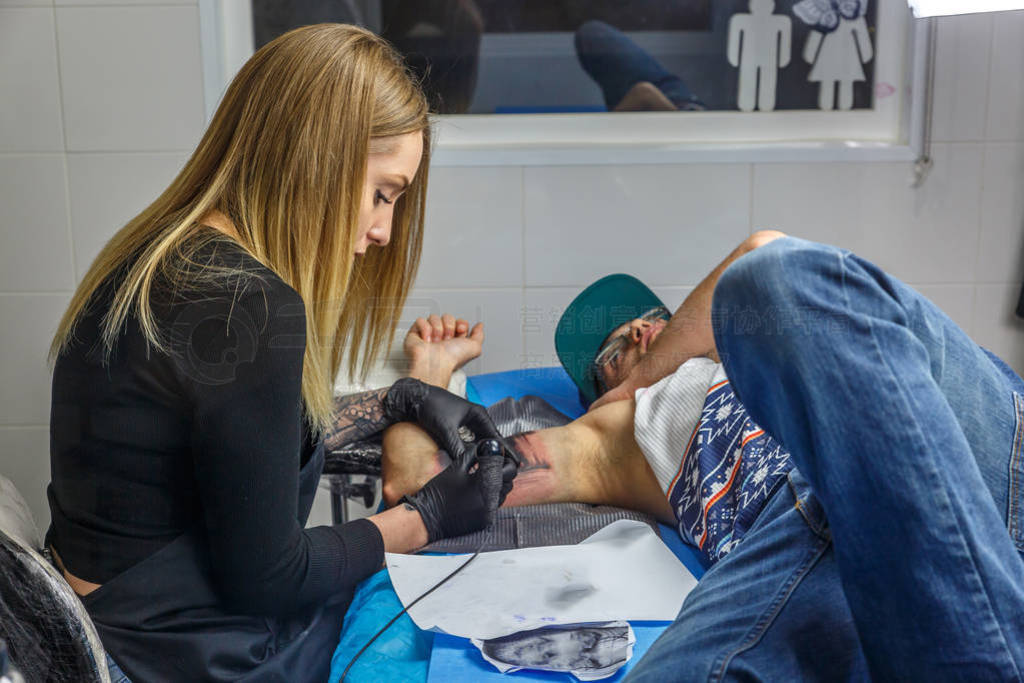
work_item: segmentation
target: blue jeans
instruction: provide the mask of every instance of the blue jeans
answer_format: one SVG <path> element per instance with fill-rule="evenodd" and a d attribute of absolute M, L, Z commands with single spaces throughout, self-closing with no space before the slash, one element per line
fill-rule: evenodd
<path fill-rule="evenodd" d="M 608 109 L 612 110 L 636 83 L 646 81 L 652 83 L 680 110 L 704 110 L 704 105 L 689 90 L 685 83 L 677 76 L 666 71 L 660 63 L 622 32 L 606 23 L 596 20 L 590 20 L 581 25 L 575 33 L 575 44 L 578 57 L 583 68 L 601 88 Z"/>
<path fill-rule="evenodd" d="M 111 683 L 131 683 L 130 679 L 124 673 L 112 658 L 109 653 L 106 654 L 106 662 Z"/>
<path fill-rule="evenodd" d="M 848 680 L 997 681 L 1024 680 L 1024 466 L 1024 382 L 979 346 L 924 297 L 848 251 L 785 237 L 738 259 L 723 275 L 714 293 L 715 341 L 734 389 L 754 420 L 789 450 L 798 469 L 775 494 L 743 542 L 710 570 L 686 600 L 677 619 L 631 673 L 634 681 L 761 680 Z"/>

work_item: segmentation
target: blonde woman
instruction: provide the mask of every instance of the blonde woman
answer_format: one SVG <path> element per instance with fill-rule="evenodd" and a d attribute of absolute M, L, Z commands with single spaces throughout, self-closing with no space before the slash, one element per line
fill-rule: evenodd
<path fill-rule="evenodd" d="M 381 38 L 356 27 L 326 23 L 289 32 L 260 49 L 237 74 L 194 154 L 167 190 L 111 239 L 86 273 L 59 327 L 51 351 L 55 361 L 51 426 L 52 483 L 48 491 L 53 520 L 46 539 L 56 562 L 89 610 L 108 652 L 129 677 L 140 681 L 323 680 L 354 585 L 381 566 L 384 551 L 407 552 L 433 539 L 483 527 L 487 506 L 471 449 L 458 436 L 466 427 L 480 439 L 497 436 L 484 411 L 415 378 L 336 404 L 331 384 L 348 351 L 348 372 L 364 371 L 391 339 L 420 255 L 430 138 L 427 104 L 397 55 Z M 324 440 L 348 441 L 400 420 L 416 420 L 455 456 L 456 463 L 400 505 L 362 521 L 303 529 L 323 462 Z M 447 319 L 420 326 L 410 349 L 420 357 L 457 356 L 479 341 L 480 331 Z"/>

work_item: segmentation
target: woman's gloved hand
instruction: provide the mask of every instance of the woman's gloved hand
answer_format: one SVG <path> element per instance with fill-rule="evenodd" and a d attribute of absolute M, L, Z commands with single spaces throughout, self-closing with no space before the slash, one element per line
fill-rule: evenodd
<path fill-rule="evenodd" d="M 411 506 L 419 512 L 428 534 L 429 542 L 464 535 L 484 528 L 493 521 L 494 512 L 504 499 L 516 471 L 505 466 L 505 456 L 499 443 L 493 440 L 483 440 L 474 450 L 466 449 L 444 470 L 435 476 L 415 494 L 404 496 L 400 502 Z"/>
<path fill-rule="evenodd" d="M 443 389 L 412 378 L 403 378 L 394 383 L 383 399 L 383 408 L 386 416 L 393 422 L 411 421 L 416 423 L 428 433 L 438 445 L 456 461 L 467 449 L 467 442 L 495 439 L 504 442 L 483 406 L 469 402 Z M 464 440 L 459 428 L 464 428 L 470 432 Z"/>

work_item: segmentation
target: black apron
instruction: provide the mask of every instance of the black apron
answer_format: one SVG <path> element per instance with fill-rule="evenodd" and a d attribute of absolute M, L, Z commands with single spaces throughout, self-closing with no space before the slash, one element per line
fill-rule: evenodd
<path fill-rule="evenodd" d="M 201 681 L 289 682 L 326 681 L 351 592 L 342 593 L 312 611 L 287 618 L 238 615 L 225 611 L 217 594 L 205 541 L 188 531 L 165 547 L 82 598 L 106 649 L 134 683 L 182 681 L 189 683 Z M 325 458 L 322 440 L 300 472 L 298 518 L 303 527 L 308 519 Z"/>

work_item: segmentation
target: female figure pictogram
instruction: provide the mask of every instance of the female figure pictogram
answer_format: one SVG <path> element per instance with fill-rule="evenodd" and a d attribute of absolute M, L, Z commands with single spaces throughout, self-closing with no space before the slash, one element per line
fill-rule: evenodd
<path fill-rule="evenodd" d="M 807 80 L 820 83 L 819 106 L 822 110 L 834 110 L 837 98 L 839 110 L 850 110 L 853 105 L 853 84 L 867 79 L 862 65 L 873 59 L 873 48 L 865 17 L 869 0 L 804 0 L 793 7 L 794 15 L 814 28 L 810 34 L 803 53 L 803 59 L 813 66 Z"/>

